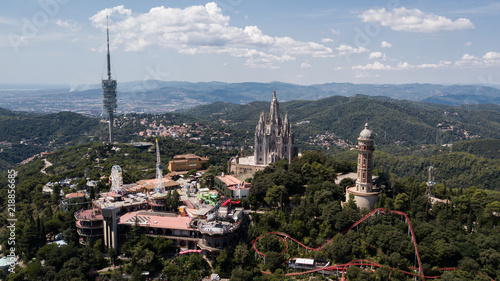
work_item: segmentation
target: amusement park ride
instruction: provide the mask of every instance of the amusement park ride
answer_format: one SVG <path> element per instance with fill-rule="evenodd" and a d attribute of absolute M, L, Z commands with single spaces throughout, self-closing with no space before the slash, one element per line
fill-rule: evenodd
<path fill-rule="evenodd" d="M 111 176 L 111 190 L 109 191 L 124 195 L 123 184 L 122 170 L 121 167 L 119 165 L 115 165 L 112 167 Z"/>
<path fill-rule="evenodd" d="M 156 155 L 157 159 L 156 170 L 156 183 L 155 188 L 156 192 L 161 193 L 162 193 L 166 190 L 164 190 L 163 181 L 163 167 L 161 163 L 160 151 L 159 146 L 158 139 L 156 139 Z"/>
<path fill-rule="evenodd" d="M 415 251 L 415 259 L 418 263 L 418 267 L 409 267 L 416 272 L 401 271 L 406 274 L 422 280 L 439 278 L 442 276 L 425 276 L 422 269 L 422 265 L 418 248 L 412 225 L 408 217 L 404 212 L 393 210 L 387 210 L 384 208 L 377 208 L 369 213 L 346 229 L 340 233 L 343 235 L 360 224 L 372 216 L 376 214 L 379 216 L 382 214 L 393 214 L 400 215 L 408 225 L 408 233 L 411 237 Z M 373 268 L 379 267 L 383 266 L 375 262 L 364 259 L 356 259 L 344 264 L 338 264 L 306 271 L 285 274 L 285 276 L 294 276 L 324 271 L 336 271 L 337 275 L 342 272 L 341 280 L 346 280 L 344 274 L 350 266 L 361 266 L 370 267 L 370 271 L 374 272 Z M 254 240 L 250 242 L 257 254 L 265 258 L 266 255 L 257 248 L 257 241 L 266 235 L 276 235 L 279 239 L 285 243 L 286 247 L 282 254 L 286 253 L 289 247 L 287 240 L 288 239 L 296 243 L 300 247 L 313 251 L 323 251 L 325 246 L 331 243 L 335 238 L 330 239 L 324 244 L 316 248 L 309 247 L 303 244 L 294 238 L 285 233 L 279 232 L 269 232 L 258 237 Z M 451 267 L 447 268 L 440 268 L 439 270 L 444 271 L 457 270 L 457 268 Z M 270 275 L 271 273 L 262 270 L 262 274 Z M 391 272 L 395 268 L 390 268 Z M 479 274 L 484 274 L 480 272 L 476 272 Z M 493 281 L 495 279 L 489 278 Z"/>

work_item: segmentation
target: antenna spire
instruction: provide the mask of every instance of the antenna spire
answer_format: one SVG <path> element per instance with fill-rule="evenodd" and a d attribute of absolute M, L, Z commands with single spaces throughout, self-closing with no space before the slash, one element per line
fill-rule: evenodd
<path fill-rule="evenodd" d="M 107 22 L 107 68 L 108 80 L 111 80 L 111 74 L 110 59 L 109 36 L 109 23 L 108 16 L 106 16 Z"/>
<path fill-rule="evenodd" d="M 106 80 L 101 81 L 103 97 L 103 108 L 105 112 L 109 115 L 109 143 L 112 144 L 113 142 L 113 115 L 116 110 L 116 101 L 117 103 L 116 92 L 117 85 L 116 81 L 111 78 L 110 54 L 109 45 L 109 33 L 108 16 L 106 16 L 107 20 L 107 74 L 108 76 Z"/>

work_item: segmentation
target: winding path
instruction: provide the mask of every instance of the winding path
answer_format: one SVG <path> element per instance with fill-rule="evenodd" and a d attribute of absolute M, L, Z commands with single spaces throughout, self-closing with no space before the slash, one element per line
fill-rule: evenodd
<path fill-rule="evenodd" d="M 47 168 L 53 165 L 52 163 L 47 160 L 48 159 L 43 158 L 42 160 L 46 163 L 45 164 L 44 168 L 43 168 L 39 171 L 44 174 L 47 174 L 45 170 Z"/>

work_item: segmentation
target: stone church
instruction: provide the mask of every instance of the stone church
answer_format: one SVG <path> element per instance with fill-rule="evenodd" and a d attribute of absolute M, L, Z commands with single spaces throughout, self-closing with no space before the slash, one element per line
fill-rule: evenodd
<path fill-rule="evenodd" d="M 257 171 L 262 170 L 269 164 L 281 159 L 285 159 L 290 163 L 294 156 L 298 155 L 294 142 L 294 136 L 288 116 L 287 112 L 282 120 L 279 111 L 279 104 L 276 95 L 276 90 L 273 94 L 273 99 L 270 106 L 270 112 L 267 119 L 264 112 L 261 113 L 259 121 L 256 127 L 254 147 L 254 155 L 245 157 L 242 155 L 231 158 L 228 163 L 228 171 L 237 177 L 242 176 L 250 176 Z"/>

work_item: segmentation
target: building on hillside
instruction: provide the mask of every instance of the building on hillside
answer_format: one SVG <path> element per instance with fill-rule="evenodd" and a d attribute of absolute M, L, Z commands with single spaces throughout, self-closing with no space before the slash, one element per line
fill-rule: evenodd
<path fill-rule="evenodd" d="M 85 192 L 72 192 L 74 193 L 69 193 L 65 195 L 65 200 L 68 202 L 83 202 L 86 200 L 86 196 Z"/>
<path fill-rule="evenodd" d="M 264 112 L 261 113 L 260 118 L 256 127 L 254 141 L 254 155 L 245 157 L 242 154 L 241 157 L 234 157 L 229 160 L 228 169 L 232 175 L 238 177 L 244 175 L 251 175 L 257 171 L 262 170 L 268 165 L 281 159 L 285 159 L 290 163 L 293 157 L 297 155 L 298 151 L 294 145 L 294 134 L 291 128 L 291 124 L 287 112 L 282 120 L 279 111 L 279 104 L 276 95 L 276 90 L 273 94 L 273 99 L 271 103 L 269 116 L 267 119 Z"/>
<path fill-rule="evenodd" d="M 127 233 L 131 232 L 132 226 L 136 225 L 143 230 L 146 236 L 164 238 L 173 241 L 174 245 L 178 246 L 183 250 L 201 250 L 204 256 L 210 259 L 214 259 L 222 250 L 229 246 L 235 246 L 238 242 L 247 238 L 248 219 L 244 212 L 244 208 L 232 208 L 220 207 L 211 209 L 205 218 L 191 218 L 188 216 L 178 215 L 174 213 L 139 211 L 127 213 L 120 216 L 109 214 L 109 225 L 106 225 L 106 214 L 103 208 L 103 213 L 105 221 L 105 229 L 104 238 L 105 242 L 110 241 L 108 245 L 115 247 L 124 243 L 127 238 Z"/>
<path fill-rule="evenodd" d="M 202 157 L 192 154 L 186 154 L 184 155 L 180 155 L 174 156 L 173 160 L 169 162 L 169 166 L 168 167 L 170 171 L 188 171 L 194 169 L 199 170 L 208 167 L 209 162 L 209 158 L 207 157 Z"/>
<path fill-rule="evenodd" d="M 358 138 L 358 152 L 357 175 L 357 179 L 355 185 L 353 186 L 346 187 L 346 202 L 348 201 L 351 194 L 354 196 L 354 200 L 358 208 L 362 208 L 373 209 L 378 199 L 378 195 L 382 192 L 373 186 L 372 172 L 372 168 L 374 145 L 374 133 L 368 129 L 368 124 L 365 124 L 365 128 L 361 132 Z"/>
<path fill-rule="evenodd" d="M 99 208 L 83 210 L 78 211 L 74 214 L 76 221 L 77 232 L 80 237 L 78 242 L 83 245 L 91 244 L 98 239 L 103 239 L 103 217 Z"/>
<path fill-rule="evenodd" d="M 141 192 L 149 193 L 155 190 L 157 180 L 155 179 L 150 179 L 146 180 L 141 180 L 136 183 L 139 187 Z M 176 189 L 181 186 L 180 185 L 179 183 L 166 177 L 163 177 L 161 182 L 162 184 L 162 188 L 167 191 Z"/>
<path fill-rule="evenodd" d="M 215 176 L 214 183 L 216 189 L 221 193 L 230 198 L 235 199 L 247 199 L 251 185 L 251 183 L 247 183 L 238 179 L 231 175 L 223 175 L 219 176 Z"/>

